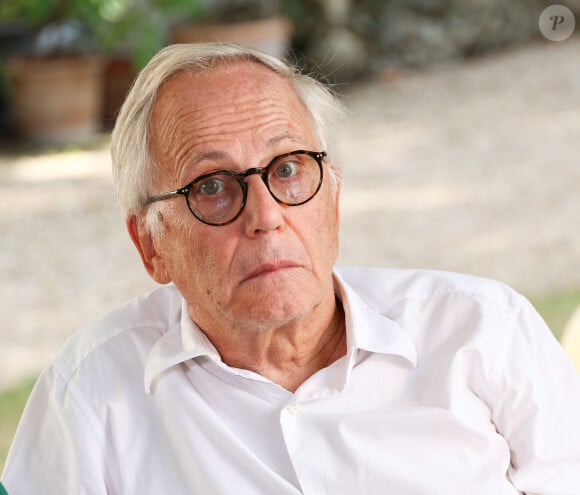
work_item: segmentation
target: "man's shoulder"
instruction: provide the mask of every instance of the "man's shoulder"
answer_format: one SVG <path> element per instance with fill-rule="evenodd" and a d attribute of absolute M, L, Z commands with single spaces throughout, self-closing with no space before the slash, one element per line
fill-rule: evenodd
<path fill-rule="evenodd" d="M 181 313 L 183 297 L 176 287 L 170 284 L 158 287 L 143 295 L 139 296 L 112 310 L 86 326 L 87 329 L 96 328 L 105 328 L 123 332 L 129 330 L 142 327 L 154 327 L 165 328 L 173 323 L 175 319 L 179 319 Z"/>
<path fill-rule="evenodd" d="M 426 301 L 457 297 L 471 300 L 477 304 L 492 304 L 498 307 L 508 308 L 521 299 L 519 294 L 503 283 L 492 279 L 466 274 L 436 270 L 416 269 L 400 269 L 357 267 L 347 267 L 338 269 L 339 274 L 354 291 L 370 305 L 378 309 L 384 309 L 408 301 Z"/>
<path fill-rule="evenodd" d="M 96 354 L 104 348 L 116 348 L 129 353 L 133 349 L 139 348 L 146 353 L 167 330 L 179 323 L 181 315 L 182 303 L 182 296 L 173 285 L 159 287 L 144 295 L 140 296 L 113 310 L 83 327 L 69 338 L 54 363 L 62 375 L 73 374 L 89 356 Z"/>

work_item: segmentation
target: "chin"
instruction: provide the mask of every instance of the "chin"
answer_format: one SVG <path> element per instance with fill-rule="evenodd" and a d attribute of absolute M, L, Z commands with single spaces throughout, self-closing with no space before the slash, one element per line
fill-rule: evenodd
<path fill-rule="evenodd" d="M 309 304 L 301 303 L 297 301 L 287 302 L 282 302 L 278 300 L 268 300 L 264 301 L 244 304 L 241 307 L 233 308 L 232 315 L 236 322 L 247 322 L 248 324 L 263 325 L 279 325 L 302 318 L 309 313 L 316 304 L 315 300 Z"/>
<path fill-rule="evenodd" d="M 244 322 L 249 325 L 266 326 L 279 325 L 305 317 L 321 302 L 321 291 L 312 290 L 313 286 L 307 286 L 309 290 L 304 291 L 304 284 L 300 290 L 288 286 L 264 288 L 264 290 L 252 290 L 240 297 L 236 297 L 230 307 L 230 313 L 235 322 L 239 324 Z"/>

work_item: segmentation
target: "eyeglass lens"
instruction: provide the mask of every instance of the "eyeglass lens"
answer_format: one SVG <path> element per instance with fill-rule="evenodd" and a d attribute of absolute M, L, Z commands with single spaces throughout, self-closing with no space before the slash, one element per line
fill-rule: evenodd
<path fill-rule="evenodd" d="M 245 193 L 244 175 L 225 172 L 217 172 L 198 178 L 192 185 L 187 198 L 190 209 L 199 219 L 207 223 L 217 225 L 225 224 L 235 219 L 244 207 Z M 281 157 L 267 167 L 265 178 L 266 184 L 271 194 L 278 202 L 288 205 L 300 205 L 310 200 L 316 193 L 320 185 L 321 173 L 320 167 L 316 159 L 307 154 L 300 153 Z"/>

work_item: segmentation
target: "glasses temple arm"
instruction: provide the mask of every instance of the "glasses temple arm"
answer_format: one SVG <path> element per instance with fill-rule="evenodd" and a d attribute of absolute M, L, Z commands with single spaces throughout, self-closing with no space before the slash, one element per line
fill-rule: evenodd
<path fill-rule="evenodd" d="M 162 193 L 157 195 L 149 196 L 147 199 L 147 204 L 151 204 L 151 203 L 166 199 L 180 195 L 183 195 L 183 189 L 178 189 L 178 190 Z"/>

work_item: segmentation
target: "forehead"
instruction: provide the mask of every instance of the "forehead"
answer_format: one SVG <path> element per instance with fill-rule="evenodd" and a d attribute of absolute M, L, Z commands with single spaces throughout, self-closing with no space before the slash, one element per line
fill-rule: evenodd
<path fill-rule="evenodd" d="M 158 91 L 157 104 L 167 96 L 174 98 L 178 95 L 200 105 L 206 100 L 220 100 L 226 98 L 239 98 L 249 91 L 253 93 L 262 93 L 272 90 L 292 96 L 296 96 L 290 84 L 282 76 L 260 63 L 248 60 L 218 62 L 210 68 L 185 70 L 176 73 L 163 83 Z"/>
<path fill-rule="evenodd" d="M 220 64 L 207 70 L 194 72 L 181 72 L 173 76 L 161 86 L 150 118 L 150 129 L 153 143 L 157 139 L 163 139 L 166 148 L 168 138 L 187 140 L 192 147 L 219 141 L 227 141 L 246 132 L 252 134 L 255 139 L 270 132 L 282 132 L 300 134 L 312 134 L 312 123 L 308 112 L 290 83 L 270 69 L 256 62 L 242 61 Z"/>

